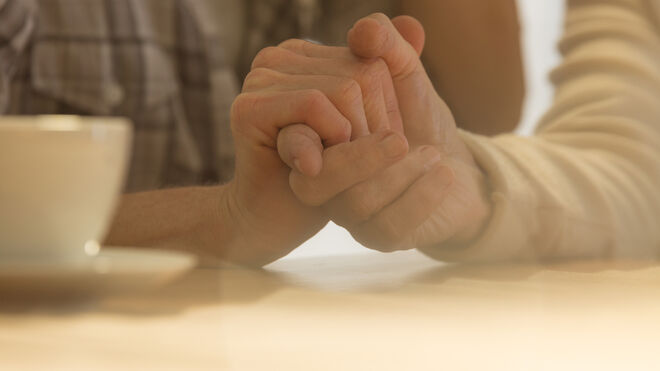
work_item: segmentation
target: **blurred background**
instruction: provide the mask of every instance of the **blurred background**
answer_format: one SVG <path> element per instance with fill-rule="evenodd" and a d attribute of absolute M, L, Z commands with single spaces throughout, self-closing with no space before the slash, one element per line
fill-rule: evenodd
<path fill-rule="evenodd" d="M 561 33 L 563 22 L 564 2 L 560 0 L 516 0 L 520 27 L 520 43 L 524 74 L 524 95 L 520 112 L 520 118 L 516 131 L 522 135 L 528 135 L 533 132 L 536 123 L 550 104 L 553 94 L 553 90 L 548 78 L 548 72 L 559 63 L 559 57 L 556 45 Z M 311 256 L 334 255 L 369 251 L 354 241 L 348 232 L 332 223 L 319 233 L 289 255 L 286 259 Z"/>

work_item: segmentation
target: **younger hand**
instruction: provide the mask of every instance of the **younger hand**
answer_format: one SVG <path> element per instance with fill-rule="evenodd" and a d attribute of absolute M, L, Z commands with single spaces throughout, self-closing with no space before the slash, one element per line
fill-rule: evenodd
<path fill-rule="evenodd" d="M 261 265 L 283 256 L 317 232 L 328 220 L 327 215 L 316 206 L 327 201 L 340 192 L 374 175 L 405 156 L 409 146 L 402 134 L 401 120 L 388 69 L 381 59 L 363 60 L 352 55 L 347 48 L 322 47 L 301 41 L 291 40 L 278 47 L 264 49 L 255 59 L 252 70 L 245 80 L 242 94 L 236 99 L 232 108 L 231 122 L 236 146 L 236 173 L 223 202 L 228 218 L 236 223 L 234 243 L 225 258 L 237 262 Z M 298 170 L 291 174 L 287 163 Z M 296 198 L 293 191 L 305 196 Z"/>
<path fill-rule="evenodd" d="M 430 248 L 445 243 L 465 243 L 478 235 L 490 212 L 490 205 L 486 197 L 487 189 L 483 175 L 460 138 L 451 112 L 435 91 L 419 59 L 423 44 L 424 34 L 420 24 L 410 17 L 399 17 L 391 20 L 380 13 L 359 20 L 349 34 L 349 45 L 354 54 L 363 58 L 382 58 L 388 65 L 403 121 L 404 132 L 411 146 L 411 152 L 401 161 L 350 188 L 343 190 L 325 204 L 325 208 L 332 220 L 348 229 L 355 238 L 365 246 L 384 251 L 414 248 Z M 292 188 L 298 198 L 309 204 L 316 188 L 298 185 L 318 182 L 295 171 L 291 177 Z M 329 157 L 322 165 L 348 169 L 349 163 L 331 164 Z"/>

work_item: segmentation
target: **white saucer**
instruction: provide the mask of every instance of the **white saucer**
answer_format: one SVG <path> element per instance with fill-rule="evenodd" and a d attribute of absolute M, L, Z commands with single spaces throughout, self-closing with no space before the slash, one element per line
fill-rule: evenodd
<path fill-rule="evenodd" d="M 193 267 L 196 263 L 195 257 L 186 253 L 148 249 L 105 247 L 95 256 L 83 259 L 54 261 L 25 259 L 0 259 L 0 292 L 15 294 L 28 297 L 45 294 L 67 295 L 99 295 L 118 292 L 141 290 L 167 283 Z"/>

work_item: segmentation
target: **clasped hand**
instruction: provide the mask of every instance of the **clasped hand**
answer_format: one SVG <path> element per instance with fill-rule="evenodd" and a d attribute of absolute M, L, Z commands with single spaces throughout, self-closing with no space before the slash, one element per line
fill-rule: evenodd
<path fill-rule="evenodd" d="M 231 122 L 237 150 L 236 177 L 232 183 L 233 195 L 224 205 L 243 220 L 245 233 L 253 237 L 234 247 L 234 253 L 241 261 L 262 264 L 284 255 L 315 233 L 329 220 L 343 226 L 363 245 L 383 252 L 413 248 L 437 248 L 444 243 L 465 243 L 478 234 L 490 212 L 483 175 L 459 136 L 451 112 L 436 93 L 419 59 L 424 44 L 424 33 L 420 23 L 409 17 L 399 17 L 392 20 L 381 14 L 374 14 L 357 22 L 348 35 L 349 48 L 324 46 L 300 40 L 289 40 L 277 46 L 264 49 L 256 57 L 239 96 L 232 107 Z"/>

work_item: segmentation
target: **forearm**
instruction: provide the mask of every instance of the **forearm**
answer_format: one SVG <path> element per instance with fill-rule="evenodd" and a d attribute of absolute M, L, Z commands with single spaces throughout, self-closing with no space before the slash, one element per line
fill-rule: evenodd
<path fill-rule="evenodd" d="M 621 1 L 594 2 L 570 1 L 568 7 L 567 28 L 560 47 L 565 57 L 564 62 L 552 75 L 557 91 L 554 104 L 546 115 L 536 136 L 529 138 L 506 135 L 490 139 L 463 132 L 463 138 L 492 183 L 493 217 L 481 238 L 467 249 L 451 251 L 434 251 L 438 258 L 453 260 L 530 259 L 537 258 L 655 256 L 660 248 L 660 234 L 656 225 L 660 215 L 660 198 L 656 192 L 660 181 L 660 128 L 657 123 L 660 112 L 657 103 L 660 99 L 660 36 L 645 1 Z"/>
<path fill-rule="evenodd" d="M 234 222 L 228 215 L 225 199 L 228 186 L 178 188 L 123 195 L 104 244 L 116 246 L 136 246 L 168 248 L 192 252 L 200 256 L 224 258 L 230 249 Z"/>
<path fill-rule="evenodd" d="M 164 248 L 189 252 L 196 255 L 204 262 L 221 262 L 250 266 L 262 266 L 282 257 L 298 246 L 322 227 L 328 219 L 319 217 L 320 210 L 310 209 L 310 213 L 298 216 L 280 203 L 281 199 L 261 195 L 257 192 L 245 195 L 245 189 L 239 191 L 235 180 L 225 185 L 219 186 L 178 188 L 123 195 L 104 244 L 114 246 L 130 246 Z M 241 202 L 246 196 L 251 203 Z"/>

